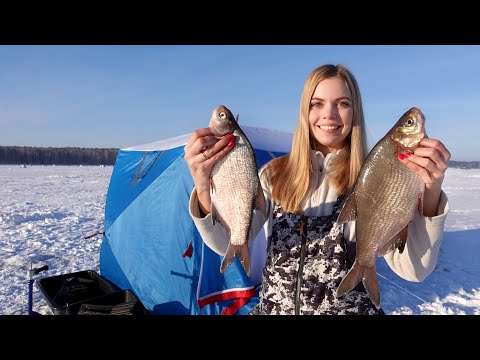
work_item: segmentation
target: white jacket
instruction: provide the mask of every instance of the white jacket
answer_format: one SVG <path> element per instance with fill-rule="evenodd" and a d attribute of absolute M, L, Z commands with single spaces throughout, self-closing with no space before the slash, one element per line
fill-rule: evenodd
<path fill-rule="evenodd" d="M 443 237 L 444 224 L 449 210 L 447 195 L 442 191 L 436 217 L 425 217 L 418 210 L 408 228 L 408 233 L 406 245 L 402 254 L 395 250 L 386 254 L 384 258 L 392 270 L 398 275 L 406 280 L 417 282 L 423 281 L 435 268 L 439 250 Z M 250 230 L 249 243 L 251 266 L 251 279 L 254 285 L 261 284 L 262 271 L 266 261 L 267 251 L 267 240 L 272 232 L 272 213 L 274 206 L 270 193 L 270 185 L 263 171 L 260 169 L 260 179 L 267 205 L 267 218 L 255 209 Z M 303 214 L 309 216 L 326 216 L 331 214 L 338 194 L 334 187 L 329 186 L 328 181 L 323 174 L 329 171 L 328 166 L 335 154 L 328 154 L 325 158 L 321 151 L 314 151 L 316 160 L 314 171 L 317 175 L 312 191 L 302 206 Z M 195 187 L 191 193 L 189 209 L 193 220 L 206 245 L 219 254 L 223 256 L 227 249 L 229 238 L 227 231 L 220 225 L 212 225 L 211 213 L 201 219 L 198 203 L 198 199 Z M 344 237 L 351 241 L 355 241 L 355 220 L 344 225 Z M 263 227 L 265 231 L 260 231 Z"/>

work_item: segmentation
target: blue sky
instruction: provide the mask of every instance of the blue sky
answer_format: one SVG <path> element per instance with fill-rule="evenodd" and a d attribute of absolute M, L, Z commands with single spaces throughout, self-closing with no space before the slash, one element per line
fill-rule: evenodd
<path fill-rule="evenodd" d="M 0 145 L 104 147 L 128 147 L 188 133 L 199 127 L 206 127 L 212 110 L 218 104 L 225 104 L 235 114 L 240 114 L 240 124 L 278 129 L 293 132 L 296 124 L 300 97 L 305 79 L 314 68 L 325 63 L 343 63 L 354 73 L 359 83 L 363 99 L 369 145 L 374 145 L 391 127 L 404 112 L 414 106 L 419 107 L 427 117 L 427 135 L 443 141 L 452 153 L 452 159 L 465 161 L 480 160 L 480 46 L 459 46 L 341 45 L 278 45 L 188 46 L 184 45 L 54 46 L 0 46 Z"/>

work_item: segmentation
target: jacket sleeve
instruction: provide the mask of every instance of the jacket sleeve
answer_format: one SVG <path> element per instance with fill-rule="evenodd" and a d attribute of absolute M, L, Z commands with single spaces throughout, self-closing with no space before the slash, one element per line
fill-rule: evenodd
<path fill-rule="evenodd" d="M 229 235 L 226 229 L 218 223 L 213 225 L 211 213 L 202 218 L 200 212 L 197 193 L 195 187 L 194 188 L 191 194 L 189 204 L 189 212 L 202 238 L 206 245 L 219 255 L 224 256 L 226 252 L 229 242 Z M 266 209 L 266 214 L 261 211 L 254 209 L 249 235 L 248 242 L 251 251 L 252 249 L 252 244 L 265 223 L 271 216 L 271 198 L 265 172 L 263 167 L 259 172 L 260 181 L 260 185 L 263 191 Z"/>
<path fill-rule="evenodd" d="M 263 192 L 266 208 L 266 214 L 256 209 L 253 212 L 252 222 L 248 240 L 251 265 L 251 270 L 250 277 L 254 285 L 260 284 L 262 279 L 262 272 L 266 261 L 266 257 L 268 240 L 271 236 L 272 212 L 273 205 L 271 200 L 269 183 L 263 170 L 265 167 L 259 171 L 260 178 L 260 182 Z M 225 254 L 229 243 L 229 235 L 226 229 L 218 223 L 213 226 L 211 213 L 202 218 L 200 213 L 196 189 L 194 188 L 191 194 L 189 204 L 189 212 L 205 244 L 213 251 L 222 256 Z"/>
<path fill-rule="evenodd" d="M 407 281 L 420 282 L 435 270 L 440 247 L 442 241 L 445 222 L 449 209 L 448 200 L 446 194 L 442 191 L 436 217 L 426 217 L 422 215 L 417 211 L 412 222 L 408 225 L 408 232 L 406 244 L 403 253 L 399 253 L 398 248 L 384 255 L 384 259 L 392 270 L 398 275 Z"/>
<path fill-rule="evenodd" d="M 219 255 L 224 256 L 226 252 L 229 242 L 229 235 L 226 229 L 217 222 L 214 226 L 211 213 L 202 218 L 200 212 L 196 190 L 194 187 L 190 197 L 189 211 L 197 229 L 206 245 Z M 260 211 L 255 209 L 253 212 L 253 216 L 248 241 L 249 246 L 251 246 L 253 241 L 267 219 L 267 216 Z M 268 201 L 266 201 L 267 215 L 270 210 L 270 205 Z"/>

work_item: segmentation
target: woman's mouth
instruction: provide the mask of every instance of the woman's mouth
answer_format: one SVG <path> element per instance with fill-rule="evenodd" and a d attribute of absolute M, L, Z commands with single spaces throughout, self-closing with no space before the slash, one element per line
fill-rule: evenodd
<path fill-rule="evenodd" d="M 321 126 L 316 126 L 320 129 L 324 131 L 331 132 L 338 130 L 341 127 L 337 125 L 319 125 Z"/>

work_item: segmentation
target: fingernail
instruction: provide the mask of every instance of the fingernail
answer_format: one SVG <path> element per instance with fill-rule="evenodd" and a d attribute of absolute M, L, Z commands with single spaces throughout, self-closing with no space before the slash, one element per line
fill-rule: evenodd
<path fill-rule="evenodd" d="M 413 154 L 409 153 L 405 153 L 407 154 L 404 154 L 404 158 L 408 158 Z"/>
<path fill-rule="evenodd" d="M 227 145 L 227 147 L 231 147 L 230 148 L 234 146 L 234 142 L 232 141 L 230 141 Z"/>
<path fill-rule="evenodd" d="M 227 140 L 232 141 L 235 139 L 235 135 L 231 134 L 227 136 Z"/>
<path fill-rule="evenodd" d="M 403 154 L 399 154 L 401 153 L 397 154 L 398 159 L 403 160 L 405 159 L 405 155 Z"/>

